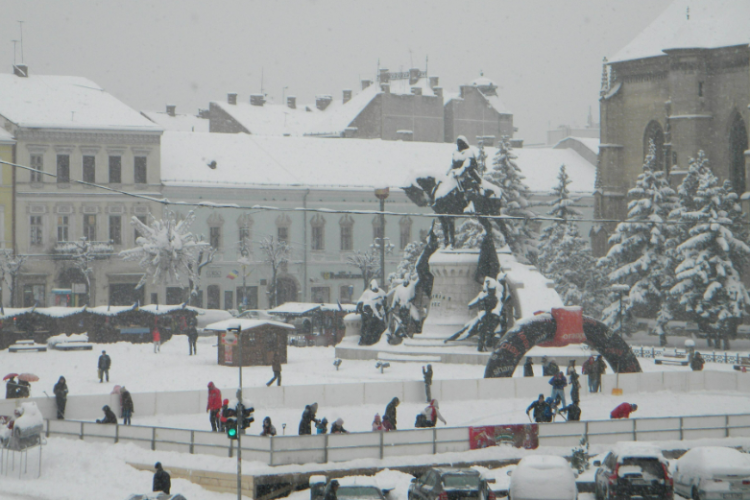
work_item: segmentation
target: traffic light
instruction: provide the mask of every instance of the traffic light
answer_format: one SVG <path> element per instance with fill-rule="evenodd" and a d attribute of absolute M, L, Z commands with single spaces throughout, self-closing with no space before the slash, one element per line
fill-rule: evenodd
<path fill-rule="evenodd" d="M 254 407 L 250 407 L 246 408 L 243 406 L 239 405 L 237 406 L 241 406 L 241 419 L 239 427 L 242 429 L 246 429 L 250 427 L 251 423 L 254 422 L 254 418 L 253 414 L 254 412 Z"/>
<path fill-rule="evenodd" d="M 224 424 L 226 433 L 229 439 L 237 439 L 238 429 L 236 413 L 234 409 L 221 410 L 226 412 L 226 420 Z"/>

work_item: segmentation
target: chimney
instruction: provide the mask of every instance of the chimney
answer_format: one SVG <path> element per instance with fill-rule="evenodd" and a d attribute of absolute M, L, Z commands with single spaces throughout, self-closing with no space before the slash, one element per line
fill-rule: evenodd
<path fill-rule="evenodd" d="M 362 80 L 361 82 L 362 90 L 364 90 L 369 87 L 373 83 L 372 80 Z"/>
<path fill-rule="evenodd" d="M 387 68 L 381 68 L 379 74 L 379 83 L 384 84 L 388 83 L 390 78 L 390 76 Z"/>
<path fill-rule="evenodd" d="M 434 88 L 438 86 L 439 84 L 439 77 L 435 76 L 431 76 L 430 78 L 429 76 L 429 82 L 430 88 Z"/>
<path fill-rule="evenodd" d="M 250 104 L 253 106 L 263 106 L 265 102 L 265 96 L 262 94 L 251 94 L 250 97 Z"/>
<path fill-rule="evenodd" d="M 288 96 L 287 99 L 287 104 L 288 108 L 292 109 L 296 109 L 296 96 Z"/>
<path fill-rule="evenodd" d="M 352 96 L 352 90 L 343 90 L 343 103 L 346 103 L 351 100 Z"/>
<path fill-rule="evenodd" d="M 417 68 L 411 68 L 409 71 L 409 85 L 413 85 L 418 82 L 420 73 L 420 70 Z"/>
<path fill-rule="evenodd" d="M 316 96 L 316 106 L 319 110 L 323 111 L 324 110 L 329 106 L 332 101 L 332 96 L 330 95 L 320 95 Z"/>
<path fill-rule="evenodd" d="M 166 105 L 166 111 L 169 116 L 174 117 L 176 116 L 176 105 Z"/>
<path fill-rule="evenodd" d="M 227 96 L 227 100 L 228 104 L 232 105 L 236 105 L 237 103 L 237 94 L 235 93 L 228 93 Z"/>
<path fill-rule="evenodd" d="M 436 96 L 442 98 L 443 98 L 443 88 L 439 86 L 435 86 L 437 87 L 433 87 L 433 91 Z"/>
<path fill-rule="evenodd" d="M 28 66 L 23 64 L 13 65 L 14 74 L 15 76 L 22 77 L 28 77 Z"/>
<path fill-rule="evenodd" d="M 422 95 L 422 88 L 420 87 L 411 87 L 411 93 L 415 95 Z"/>

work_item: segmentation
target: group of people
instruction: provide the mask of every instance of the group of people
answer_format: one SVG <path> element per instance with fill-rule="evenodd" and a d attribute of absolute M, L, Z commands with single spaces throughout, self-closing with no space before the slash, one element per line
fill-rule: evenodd
<path fill-rule="evenodd" d="M 25 380 L 16 380 L 15 376 L 8 378 L 6 385 L 6 399 L 26 398 L 30 397 L 31 390 L 31 386 L 29 382 Z"/>
<path fill-rule="evenodd" d="M 123 386 L 119 389 L 120 403 L 121 417 L 123 420 L 123 425 L 131 425 L 132 414 L 134 413 L 134 404 L 130 392 Z M 117 418 L 115 414 L 112 410 L 109 405 L 106 405 L 101 408 L 104 413 L 104 418 L 95 420 L 97 424 L 117 424 Z"/>

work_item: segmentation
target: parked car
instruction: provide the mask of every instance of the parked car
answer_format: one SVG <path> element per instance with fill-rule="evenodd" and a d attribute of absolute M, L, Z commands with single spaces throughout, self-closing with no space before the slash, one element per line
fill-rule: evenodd
<path fill-rule="evenodd" d="M 637 497 L 647 500 L 673 500 L 673 482 L 668 469 L 668 462 L 663 455 L 660 449 L 647 443 L 618 443 L 612 451 L 608 453 L 603 461 L 595 461 L 594 464 L 597 468 L 595 476 L 595 492 L 597 500 L 622 500 Z"/>
<path fill-rule="evenodd" d="M 674 480 L 674 491 L 684 497 L 696 500 L 750 500 L 750 457 L 746 454 L 731 448 L 721 447 L 699 447 L 688 450 L 676 463 L 673 474 Z"/>
<path fill-rule="evenodd" d="M 510 476 L 509 500 L 577 500 L 577 494 L 576 477 L 569 463 L 563 457 L 546 455 L 534 455 L 523 458 L 514 470 L 507 471 Z"/>
<path fill-rule="evenodd" d="M 477 470 L 471 469 L 447 468 L 431 468 L 420 477 L 413 479 L 409 487 L 408 494 L 408 500 L 495 500 L 495 496 L 488 486 L 487 482 Z"/>
<path fill-rule="evenodd" d="M 339 487 L 337 491 L 337 500 L 353 500 L 357 499 L 368 500 L 389 500 L 390 488 L 382 488 L 374 477 L 368 476 L 348 476 L 350 477 L 339 478 Z"/>

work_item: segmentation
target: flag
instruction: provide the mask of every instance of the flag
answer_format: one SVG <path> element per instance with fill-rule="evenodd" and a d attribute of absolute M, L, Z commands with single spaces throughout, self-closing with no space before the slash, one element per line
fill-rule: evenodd
<path fill-rule="evenodd" d="M 239 276 L 239 271 L 237 270 L 232 270 L 226 277 L 232 280 L 233 280 Z"/>

